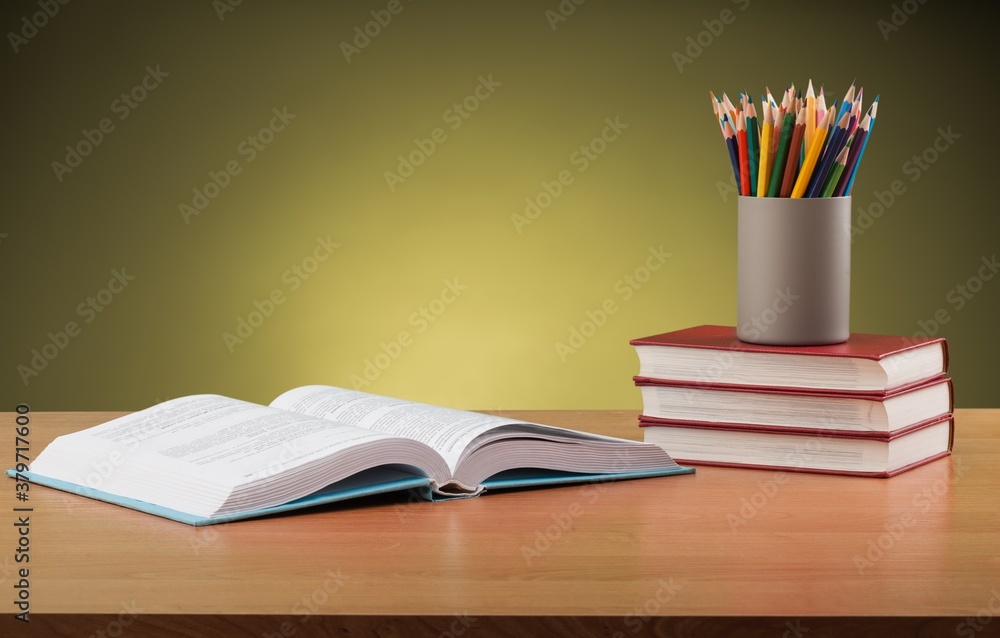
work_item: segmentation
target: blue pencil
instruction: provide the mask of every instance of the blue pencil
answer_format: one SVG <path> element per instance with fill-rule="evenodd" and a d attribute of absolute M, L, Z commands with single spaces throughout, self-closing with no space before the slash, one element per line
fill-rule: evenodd
<path fill-rule="evenodd" d="M 855 93 L 855 84 L 856 80 L 853 80 L 841 104 L 836 117 L 837 123 L 845 112 L 849 113 L 854 101 Z"/>
<path fill-rule="evenodd" d="M 868 112 L 871 118 L 868 134 L 866 135 L 864 140 L 856 162 L 851 173 L 845 188 L 845 195 L 850 195 L 854 180 L 857 174 L 857 170 L 863 158 L 868 141 L 875 123 L 879 98 L 877 94 Z"/>
<path fill-rule="evenodd" d="M 729 115 L 723 115 L 723 126 L 733 168 L 738 192 L 740 184 L 740 174 L 738 154 L 738 144 L 735 130 L 728 116 Z"/>

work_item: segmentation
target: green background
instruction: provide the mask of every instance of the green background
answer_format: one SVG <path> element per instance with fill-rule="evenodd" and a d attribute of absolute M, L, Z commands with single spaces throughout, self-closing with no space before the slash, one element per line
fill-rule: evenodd
<path fill-rule="evenodd" d="M 980 265 L 996 256 L 1000 225 L 995 204 L 994 33 L 978 12 L 941 2 L 896 4 L 898 29 L 886 32 L 895 5 L 721 1 L 684 4 L 599 0 L 563 4 L 566 20 L 549 22 L 558 2 L 410 2 L 347 60 L 344 49 L 388 2 L 220 2 L 69 2 L 24 41 L 12 42 L 39 8 L 38 2 L 5 2 L 2 10 L 5 143 L 0 260 L 4 304 L 0 406 L 30 401 L 34 410 L 137 409 L 174 396 L 212 392 L 265 403 L 292 386 L 314 383 L 338 385 L 462 408 L 640 408 L 640 396 L 630 381 L 638 365 L 628 339 L 699 324 L 736 322 L 736 202 L 727 153 L 710 109 L 708 91 L 754 94 L 812 81 L 838 99 L 856 77 L 868 102 L 880 92 L 880 112 L 852 198 L 860 233 L 853 243 L 852 331 L 911 335 L 928 326 L 949 339 L 958 407 L 994 406 L 1000 282 L 979 278 Z M 106 117 L 115 128 L 61 181 L 52 166 Z M 232 160 L 240 170 L 200 213 L 185 220 L 179 209 Z M 385 176 L 438 127 L 446 136 L 407 178 L 390 189 Z M 71 320 L 80 330 L 27 384 L 19 371 Z M 282 273 L 311 256 L 319 236 L 340 246 L 294 291 Z M 296 116 L 250 162 L 239 146 L 269 124 L 275 107 Z M 113 102 L 144 80 L 147 65 L 169 73 L 121 120 Z M 115 268 L 135 278 L 97 314 L 78 313 L 78 306 L 106 286 Z M 275 289 L 283 300 L 243 343 L 224 340 Z M 601 134 L 607 117 L 628 125 L 586 168 L 571 155 Z M 573 178 L 540 214 L 518 229 L 514 219 L 564 170 Z M 500 83 L 455 130 L 453 105 L 473 95 L 481 76 Z M 615 310 L 571 352 L 557 349 L 610 299 Z M 876 220 L 861 218 L 896 179 L 904 189 Z M 657 271 L 642 272 L 650 249 L 670 253 Z M 959 304 L 957 286 L 969 283 L 977 291 Z M 925 153 L 935 160 L 918 171 L 911 158 Z M 447 281 L 458 282 L 460 295 L 442 294 Z M 938 129 L 959 134 L 946 147 Z"/>

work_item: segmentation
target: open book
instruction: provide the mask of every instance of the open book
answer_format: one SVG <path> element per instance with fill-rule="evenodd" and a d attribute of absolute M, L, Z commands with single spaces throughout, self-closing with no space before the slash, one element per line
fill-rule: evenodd
<path fill-rule="evenodd" d="M 412 489 L 428 500 L 475 496 L 487 489 L 684 474 L 695 470 L 678 465 L 656 445 L 418 403 L 329 386 L 305 386 L 288 391 L 265 406 L 216 395 L 198 395 L 174 399 L 82 431 L 58 437 L 39 454 L 24 474 L 30 481 L 194 525 L 220 523 L 383 492 Z"/>

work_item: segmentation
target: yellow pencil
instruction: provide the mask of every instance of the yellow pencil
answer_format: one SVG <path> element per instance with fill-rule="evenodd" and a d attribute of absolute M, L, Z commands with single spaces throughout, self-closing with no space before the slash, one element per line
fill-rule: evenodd
<path fill-rule="evenodd" d="M 800 198 L 804 195 L 809 183 L 811 175 L 816 165 L 821 151 L 826 139 L 827 133 L 831 123 L 833 110 L 831 109 L 824 117 L 822 121 L 817 128 L 812 142 L 808 148 L 802 165 L 790 196 L 792 198 Z"/>
<path fill-rule="evenodd" d="M 774 123 L 772 110 L 768 104 L 763 104 L 762 107 L 764 111 L 764 123 L 759 137 L 760 141 L 760 149 L 758 175 L 758 182 L 756 191 L 758 197 L 765 197 L 769 181 L 769 170 L 772 164 L 769 158 L 771 151 L 770 149 Z"/>

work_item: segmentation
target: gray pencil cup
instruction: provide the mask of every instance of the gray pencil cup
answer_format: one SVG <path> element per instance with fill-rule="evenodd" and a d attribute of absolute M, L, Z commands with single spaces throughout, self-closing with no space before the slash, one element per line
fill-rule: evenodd
<path fill-rule="evenodd" d="M 748 343 L 791 346 L 823 345 L 845 342 L 849 336 L 850 288 L 850 197 L 812 198 L 741 197 L 738 202 L 738 306 L 737 337 Z"/>

